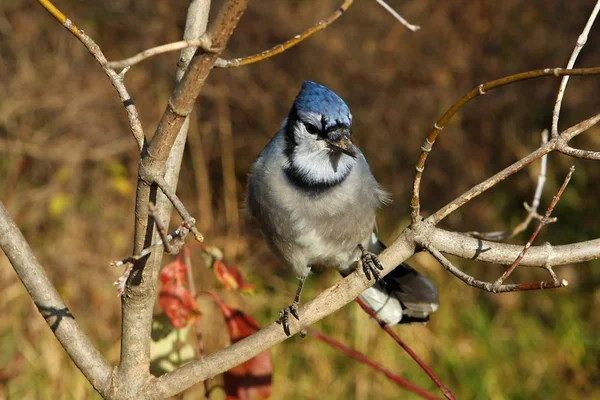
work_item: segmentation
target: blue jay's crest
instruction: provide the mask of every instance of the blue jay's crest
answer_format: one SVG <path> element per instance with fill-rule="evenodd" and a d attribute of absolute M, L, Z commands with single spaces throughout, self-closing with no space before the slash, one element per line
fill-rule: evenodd
<path fill-rule="evenodd" d="M 352 116 L 349 108 L 342 98 L 326 87 L 314 82 L 308 81 L 304 81 L 301 89 L 294 102 L 293 107 L 299 112 L 312 113 L 322 115 L 323 130 L 327 130 L 336 126 L 343 126 L 350 127 L 352 122 Z"/>

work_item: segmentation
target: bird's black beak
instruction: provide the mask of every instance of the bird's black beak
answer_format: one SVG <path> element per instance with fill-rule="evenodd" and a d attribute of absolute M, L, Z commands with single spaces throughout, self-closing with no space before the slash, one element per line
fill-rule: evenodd
<path fill-rule="evenodd" d="M 331 149 L 339 151 L 354 158 L 358 157 L 357 156 L 357 152 L 355 147 L 351 140 L 351 131 L 347 128 L 341 128 L 328 132 L 325 140 Z"/>

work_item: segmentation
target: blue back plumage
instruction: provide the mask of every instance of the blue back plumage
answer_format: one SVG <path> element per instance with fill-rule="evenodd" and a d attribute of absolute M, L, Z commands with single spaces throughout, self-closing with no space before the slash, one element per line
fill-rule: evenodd
<path fill-rule="evenodd" d="M 352 116 L 348 106 L 338 95 L 326 87 L 314 82 L 308 81 L 304 81 L 301 89 L 294 102 L 293 106 L 297 111 L 304 112 L 309 112 L 322 115 L 325 129 L 331 128 L 336 125 L 340 125 L 350 127 L 352 122 Z"/>

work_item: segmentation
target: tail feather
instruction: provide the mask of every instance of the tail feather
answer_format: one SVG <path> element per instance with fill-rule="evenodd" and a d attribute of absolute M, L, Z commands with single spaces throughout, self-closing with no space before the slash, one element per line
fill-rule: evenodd
<path fill-rule="evenodd" d="M 429 315 L 437 310 L 439 306 L 439 297 L 438 290 L 433 282 L 406 264 L 402 263 L 391 272 L 383 278 L 385 287 L 378 283 L 363 292 L 360 297 L 377 315 L 380 319 L 388 325 L 419 322 L 423 323 L 429 321 Z M 381 253 L 386 247 L 373 233 L 372 243 L 370 243 L 369 250 L 377 254 Z"/>

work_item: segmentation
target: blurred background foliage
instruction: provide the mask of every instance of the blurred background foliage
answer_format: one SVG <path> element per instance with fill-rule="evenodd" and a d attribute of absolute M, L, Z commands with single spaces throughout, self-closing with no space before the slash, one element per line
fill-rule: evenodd
<path fill-rule="evenodd" d="M 394 203 L 382 210 L 379 225 L 383 238 L 390 241 L 408 222 L 410 188 L 419 147 L 435 121 L 459 97 L 480 83 L 525 70 L 564 66 L 595 2 L 591 0 L 573 2 L 532 0 L 476 1 L 388 0 L 391 5 L 423 30 L 413 34 L 372 1 L 358 0 L 339 21 L 292 50 L 267 61 L 237 69 L 213 71 L 194 112 L 178 192 L 197 219 L 208 243 L 224 249 L 226 263 L 239 265 L 257 289 L 254 295 L 225 294 L 192 247 L 198 290 L 214 289 L 233 306 L 242 307 L 264 324 L 274 320 L 279 309 L 292 299 L 296 278 L 278 268 L 278 262 L 254 230 L 246 228 L 241 208 L 247 172 L 254 158 L 278 128 L 303 80 L 315 80 L 328 86 L 345 98 L 354 115 L 354 135 L 383 186 L 392 193 Z M 131 253 L 137 158 L 122 106 L 104 73 L 84 48 L 33 1 L 16 0 L 0 2 L 0 197 L 17 222 L 78 321 L 112 363 L 118 362 L 120 307 L 112 282 L 120 273 L 108 264 Z M 461 399 L 600 398 L 600 264 L 596 262 L 555 268 L 571 284 L 563 290 L 494 295 L 467 287 L 422 253 L 411 262 L 440 286 L 441 307 L 427 326 L 396 327 L 399 334 Z M 531 151 L 540 141 L 540 131 L 549 127 L 558 80 L 549 78 L 516 84 L 490 93 L 466 106 L 442 134 L 428 162 L 422 187 L 422 210 L 428 214 L 487 177 Z M 0 399 L 77 399 L 98 397 L 57 343 L 6 260 L 0 258 Z M 294 338 L 274 348 L 274 397 L 278 399 L 357 398 L 413 398 L 375 372 L 310 338 Z M 183 0 L 57 1 L 56 5 L 99 43 L 109 59 L 120 59 L 157 44 L 181 39 L 187 3 Z M 546 228 L 537 243 L 563 244 L 598 237 L 599 167 L 595 164 L 552 154 L 541 209 L 545 209 L 572 163 L 578 170 L 555 212 L 559 222 Z M 280 43 L 332 12 L 340 1 L 252 1 L 230 43 L 225 56 L 244 56 Z M 526 215 L 521 203 L 531 201 L 539 165 L 535 164 L 448 217 L 441 225 L 447 229 L 488 231 L 512 228 Z M 353 303 L 319 323 L 317 327 L 420 385 L 436 391 L 426 375 Z M 152 58 L 132 68 L 125 79 L 148 135 L 152 135 L 172 89 L 177 53 Z M 570 81 L 560 122 L 563 129 L 600 111 L 600 77 L 574 78 Z M 209 303 L 202 302 L 208 350 L 224 345 L 222 324 Z M 600 30 L 595 27 L 576 65 L 600 66 Z M 456 262 L 474 276 L 493 281 L 503 267 L 462 260 Z M 340 278 L 327 270 L 308 281 L 307 300 Z M 599 150 L 600 128 L 596 127 L 574 140 L 577 147 Z M 542 280 L 545 272 L 524 268 L 512 276 L 514 280 Z M 529 234 L 522 234 L 512 242 L 524 244 Z M 195 388 L 184 398 L 196 398 Z"/>

